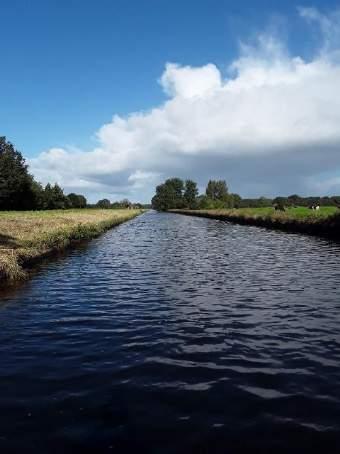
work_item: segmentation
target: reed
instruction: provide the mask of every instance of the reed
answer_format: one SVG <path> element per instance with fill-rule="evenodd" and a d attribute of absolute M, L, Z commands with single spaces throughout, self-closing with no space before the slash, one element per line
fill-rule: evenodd
<path fill-rule="evenodd" d="M 14 281 L 25 278 L 27 274 L 25 269 L 29 264 L 55 252 L 65 249 L 82 240 L 88 240 L 98 236 L 105 231 L 142 213 L 143 210 L 112 210 L 90 209 L 82 209 L 78 210 L 62 210 L 19 212 L 0 212 L 0 281 Z"/>

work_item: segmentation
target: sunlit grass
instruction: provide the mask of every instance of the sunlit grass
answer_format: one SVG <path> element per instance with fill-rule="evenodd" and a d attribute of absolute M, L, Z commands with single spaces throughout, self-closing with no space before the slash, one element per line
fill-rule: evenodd
<path fill-rule="evenodd" d="M 7 279 L 14 280 L 24 276 L 22 266 L 28 261 L 45 255 L 53 251 L 66 248 L 74 241 L 93 238 L 114 226 L 132 218 L 141 213 L 141 210 L 126 210 L 77 209 L 73 210 L 62 210 L 19 212 L 0 212 L 0 279 Z"/>
<path fill-rule="evenodd" d="M 329 206 L 327 207 L 322 207 L 318 210 L 314 210 L 304 207 L 287 208 L 283 211 L 276 210 L 272 207 L 264 208 L 216 209 L 218 210 L 170 210 L 172 211 L 189 215 L 199 216 L 208 218 L 224 220 L 241 224 L 253 225 L 275 229 L 312 234 L 340 239 L 340 210 L 336 207 Z"/>
<path fill-rule="evenodd" d="M 325 206 L 327 207 L 322 207 L 318 210 L 312 210 L 307 207 L 295 207 L 287 208 L 283 211 L 276 210 L 272 207 L 256 208 L 241 208 L 237 209 L 215 210 L 195 210 L 200 212 L 206 211 L 211 213 L 216 212 L 220 214 L 224 213 L 227 214 L 247 217 L 248 216 L 273 217 L 279 219 L 293 219 L 308 220 L 312 221 L 323 218 L 326 218 L 339 212 L 338 207 L 329 206 Z"/>

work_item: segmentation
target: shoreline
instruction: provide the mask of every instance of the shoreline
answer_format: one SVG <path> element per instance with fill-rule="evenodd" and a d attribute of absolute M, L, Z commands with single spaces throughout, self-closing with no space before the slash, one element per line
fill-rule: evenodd
<path fill-rule="evenodd" d="M 287 217 L 273 216 L 269 215 L 265 216 L 257 215 L 245 215 L 233 213 L 232 210 L 199 210 L 177 209 L 173 209 L 168 212 L 179 214 L 231 222 L 236 224 L 253 226 L 293 233 L 298 233 L 323 237 L 335 240 L 340 240 L 340 215 L 333 215 L 325 218 L 301 220 Z"/>
<path fill-rule="evenodd" d="M 2 288 L 28 278 L 29 274 L 27 270 L 47 259 L 55 256 L 61 252 L 72 248 L 85 241 L 91 241 L 112 228 L 130 220 L 142 214 L 145 210 L 127 210 L 123 214 L 121 209 L 119 213 L 113 211 L 105 210 L 106 219 L 98 221 L 82 222 L 81 218 L 82 212 L 79 216 L 80 221 L 64 225 L 60 228 L 48 232 L 41 235 L 41 237 L 35 240 L 28 241 L 26 245 L 11 247 L 4 247 L 0 242 L 0 285 Z M 63 215 L 66 221 L 68 212 L 64 210 Z M 39 211 L 34 214 L 39 220 Z M 25 211 L 21 214 L 25 215 Z"/>

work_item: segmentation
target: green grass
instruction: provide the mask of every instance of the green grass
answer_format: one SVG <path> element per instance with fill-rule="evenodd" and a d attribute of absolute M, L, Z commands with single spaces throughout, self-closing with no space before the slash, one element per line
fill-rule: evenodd
<path fill-rule="evenodd" d="M 282 218 L 296 219 L 305 220 L 312 220 L 326 218 L 335 214 L 340 211 L 336 207 L 330 206 L 322 207 L 318 210 L 312 210 L 306 207 L 300 207 L 288 208 L 284 211 L 276 211 L 273 207 L 257 208 L 245 208 L 226 210 L 199 210 L 202 211 L 208 211 L 210 212 L 215 211 L 221 213 L 225 212 L 229 214 L 245 216 L 256 216 Z"/>
<path fill-rule="evenodd" d="M 335 207 L 329 206 L 327 207 L 320 207 L 318 211 L 303 207 L 288 208 L 284 211 L 276 211 L 273 207 L 265 208 L 218 209 L 216 210 L 170 210 L 175 212 L 184 214 L 224 220 L 241 224 L 253 225 L 275 229 L 284 230 L 335 238 L 340 240 L 340 210 Z"/>
<path fill-rule="evenodd" d="M 0 212 L 0 280 L 17 280 L 26 276 L 24 268 L 29 262 L 45 256 L 53 252 L 64 249 L 77 241 L 94 238 L 110 228 L 139 215 L 143 210 L 113 210 L 91 209 L 79 209 L 77 210 L 62 210 L 19 212 Z"/>

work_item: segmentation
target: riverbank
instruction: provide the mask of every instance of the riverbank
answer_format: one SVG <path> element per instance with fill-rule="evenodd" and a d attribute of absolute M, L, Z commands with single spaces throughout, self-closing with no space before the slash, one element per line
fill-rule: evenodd
<path fill-rule="evenodd" d="M 82 240 L 88 240 L 98 236 L 107 230 L 115 226 L 133 218 L 143 212 L 143 210 L 126 210 L 78 209 L 80 210 L 60 210 L 25 212 L 0 212 L 0 282 L 21 280 L 27 276 L 25 268 L 44 257 L 65 249 Z"/>
<path fill-rule="evenodd" d="M 186 210 L 182 209 L 170 210 L 171 212 L 185 215 L 202 217 L 232 222 L 239 224 L 256 226 L 289 232 L 295 232 L 321 236 L 340 240 L 340 211 L 335 207 L 322 207 L 317 211 L 311 210 L 305 207 L 297 207 L 288 209 L 283 212 L 274 210 L 274 208 L 247 208 L 224 210 Z"/>

